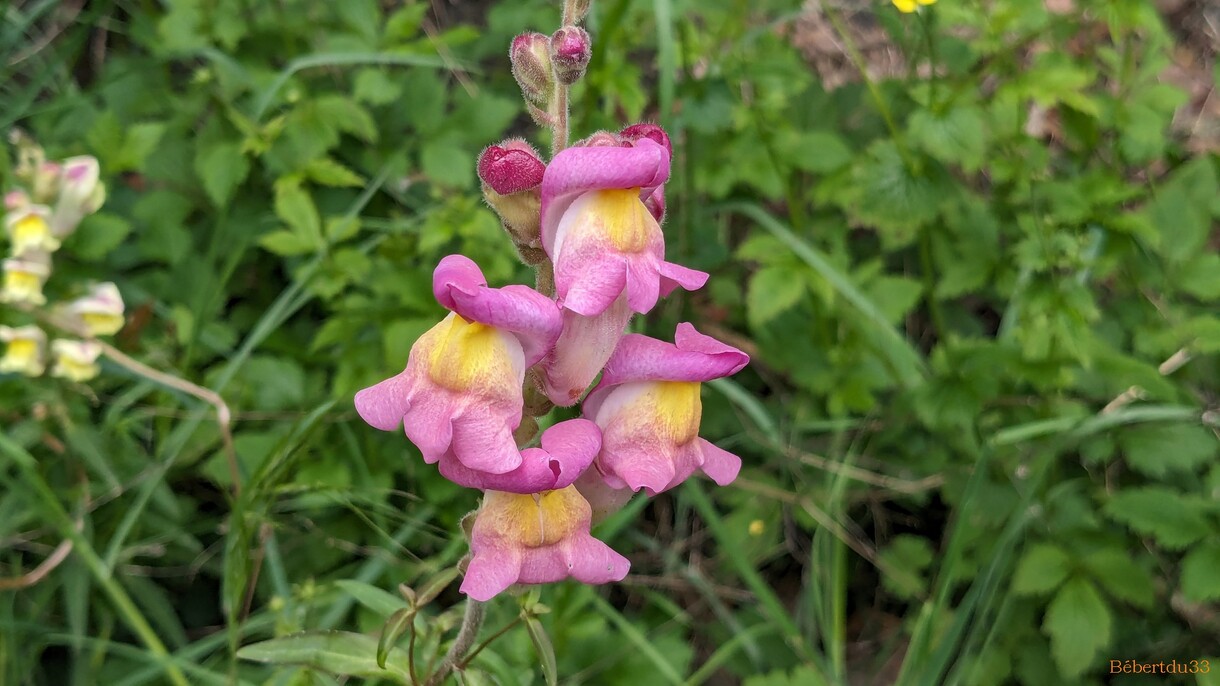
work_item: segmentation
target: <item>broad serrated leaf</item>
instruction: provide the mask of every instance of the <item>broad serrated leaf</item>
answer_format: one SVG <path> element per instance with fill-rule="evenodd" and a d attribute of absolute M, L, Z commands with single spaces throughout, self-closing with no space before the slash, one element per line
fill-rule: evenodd
<path fill-rule="evenodd" d="M 278 180 L 275 184 L 275 195 L 274 206 L 276 215 L 286 223 L 295 233 L 311 242 L 315 248 L 322 248 L 324 244 L 320 217 L 312 199 L 296 179 L 286 177 Z"/>
<path fill-rule="evenodd" d="M 132 226 L 127 220 L 114 214 L 99 213 L 85 217 L 68 242 L 68 248 L 73 256 L 86 261 L 98 261 L 103 259 L 114 249 L 119 246 L 131 232 Z"/>
<path fill-rule="evenodd" d="M 1081 564 L 1102 586 L 1105 591 L 1116 598 L 1141 608 L 1150 608 L 1155 600 L 1155 590 L 1152 576 L 1144 568 L 1139 566 L 1126 551 L 1114 548 L 1108 548 L 1091 553 L 1083 558 Z"/>
<path fill-rule="evenodd" d="M 798 302 L 805 289 L 803 276 L 797 268 L 788 266 L 763 267 L 751 276 L 747 292 L 747 314 L 752 324 L 757 327 L 765 325 L 779 314 Z"/>
<path fill-rule="evenodd" d="M 1166 487 L 1151 486 L 1139 488 L 1130 488 L 1119 491 L 1104 505 L 1104 510 L 1112 519 L 1124 523 L 1137 533 L 1155 538 L 1162 546 L 1172 549 L 1180 549 L 1209 534 L 1212 530 L 1203 514 L 1191 503 L 1186 502 L 1178 492 Z"/>
<path fill-rule="evenodd" d="M 1099 651 L 1110 644 L 1111 612 L 1093 583 L 1078 577 L 1068 581 L 1061 587 L 1048 607 L 1042 627 L 1051 639 L 1051 653 L 1060 673 L 1069 678 L 1077 677 L 1090 667 L 1095 665 Z"/>
<path fill-rule="evenodd" d="M 555 686 L 558 682 L 558 676 L 556 658 L 553 645 L 541 622 L 534 616 L 526 616 L 525 622 L 528 635 L 536 650 L 547 686 Z"/>
<path fill-rule="evenodd" d="M 340 631 L 307 633 L 278 638 L 246 646 L 237 651 L 237 657 L 241 659 L 279 665 L 302 665 L 341 675 L 349 675 L 369 678 L 390 676 L 402 683 L 409 683 L 411 677 L 404 665 L 405 657 L 402 651 L 390 650 L 384 669 L 377 664 L 377 641 L 370 636 Z"/>
<path fill-rule="evenodd" d="M 475 177 L 474 160 L 467 150 L 453 138 L 447 136 L 432 139 L 426 142 L 421 151 L 421 168 L 425 175 L 433 182 L 447 186 L 462 187 L 472 184 Z"/>
<path fill-rule="evenodd" d="M 943 162 L 959 165 L 969 171 L 977 170 L 984 162 L 986 150 L 984 120 L 981 110 L 972 106 L 959 106 L 938 115 L 928 110 L 919 110 L 910 118 L 910 139 L 929 154 Z"/>
<path fill-rule="evenodd" d="M 1012 588 L 1013 592 L 1020 595 L 1027 595 L 1047 593 L 1059 587 L 1067 577 L 1071 569 L 1070 559 L 1066 552 L 1056 546 L 1049 544 L 1037 544 L 1028 548 L 1022 556 L 1013 575 Z"/>
<path fill-rule="evenodd" d="M 851 162 L 854 154 L 840 135 L 830 131 L 798 131 L 785 128 L 780 134 L 776 147 L 783 160 L 797 169 L 815 173 L 826 173 L 842 168 Z"/>
<path fill-rule="evenodd" d="M 218 209 L 226 206 L 233 192 L 246 178 L 250 169 L 249 161 L 242 152 L 240 143 L 219 143 L 198 151 L 195 161 L 195 170 L 199 177 L 209 198 Z"/>
<path fill-rule="evenodd" d="M 378 137 L 378 133 L 375 122 L 369 113 L 353 99 L 337 95 L 319 97 L 314 104 L 317 115 L 322 122 L 340 131 L 351 134 L 367 142 L 375 142 Z"/>
<path fill-rule="evenodd" d="M 364 179 L 357 173 L 338 162 L 328 157 L 312 159 L 306 166 L 303 172 L 308 179 L 322 185 L 334 187 L 358 187 L 364 185 Z"/>
<path fill-rule="evenodd" d="M 887 248 L 899 248 L 913 241 L 919 228 L 936 217 L 941 205 L 951 190 L 945 182 L 943 173 L 933 161 L 925 159 L 921 169 L 914 171 L 908 167 L 898 147 L 887 141 L 874 144 L 856 167 L 854 197 L 847 208 L 856 222 L 876 228 Z"/>
<path fill-rule="evenodd" d="M 1172 471 L 1188 473 L 1209 462 L 1220 449 L 1220 443 L 1213 433 L 1199 425 L 1185 424 L 1167 424 L 1135 427 L 1122 432 L 1119 442 L 1128 463 L 1134 469 L 1149 476 L 1160 477 Z"/>
<path fill-rule="evenodd" d="M 1220 598 L 1220 542 L 1213 540 L 1197 546 L 1183 559 L 1180 584 L 1183 597 L 1192 602 L 1209 602 Z"/>

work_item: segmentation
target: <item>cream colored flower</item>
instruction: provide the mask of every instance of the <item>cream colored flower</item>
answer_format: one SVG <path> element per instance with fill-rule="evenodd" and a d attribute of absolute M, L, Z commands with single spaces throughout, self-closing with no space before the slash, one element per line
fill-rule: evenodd
<path fill-rule="evenodd" d="M 31 325 L 14 328 L 0 325 L 0 341 L 7 344 L 5 354 L 0 359 L 0 373 L 18 373 L 31 377 L 41 376 L 45 369 L 45 359 L 46 337 L 44 332 L 36 326 Z"/>
<path fill-rule="evenodd" d="M 5 228 L 12 245 L 12 255 L 19 258 L 32 250 L 53 252 L 60 247 L 60 241 L 53 236 L 49 222 L 51 212 L 48 207 L 41 205 L 27 205 L 9 213 L 5 218 Z"/>
<path fill-rule="evenodd" d="M 23 256 L 23 259 L 8 259 L 3 262 L 3 282 L 0 286 L 0 302 L 20 304 L 42 305 L 46 303 L 46 299 L 42 292 L 42 287 L 50 274 L 49 257 L 43 253 L 36 251 L 30 256 Z"/>
<path fill-rule="evenodd" d="M 93 285 L 88 294 L 72 302 L 67 309 L 69 316 L 80 324 L 89 336 L 108 336 L 116 333 L 124 326 L 124 303 L 120 293 L 115 284 L 107 282 Z"/>
<path fill-rule="evenodd" d="M 96 362 L 102 351 L 101 345 L 96 342 L 61 339 L 53 341 L 51 348 L 55 356 L 54 365 L 51 371 L 52 376 L 76 382 L 85 382 L 97 376 L 101 369 Z"/>

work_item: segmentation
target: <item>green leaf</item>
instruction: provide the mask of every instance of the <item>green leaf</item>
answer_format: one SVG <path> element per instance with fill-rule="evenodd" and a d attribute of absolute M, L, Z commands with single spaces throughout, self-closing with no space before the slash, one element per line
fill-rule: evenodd
<path fill-rule="evenodd" d="M 924 592 L 926 585 L 926 580 L 923 572 L 931 563 L 934 558 L 934 552 L 928 540 L 918 536 L 903 534 L 895 537 L 879 555 L 881 566 L 883 585 L 897 596 L 906 599 L 912 598 Z"/>
<path fill-rule="evenodd" d="M 291 227 L 298 236 L 311 242 L 315 248 L 321 249 L 324 245 L 320 216 L 311 197 L 301 186 L 299 181 L 292 177 L 285 177 L 276 181 L 274 206 L 276 215 Z"/>
<path fill-rule="evenodd" d="M 1171 276 L 1177 286 L 1187 293 L 1203 301 L 1211 301 L 1220 299 L 1220 254 L 1212 252 L 1205 252 L 1196 255 L 1176 269 L 1172 271 Z"/>
<path fill-rule="evenodd" d="M 410 683 L 409 671 L 404 667 L 405 655 L 402 651 L 394 650 L 389 651 L 385 669 L 377 664 L 377 641 L 370 636 L 340 631 L 299 634 L 270 640 L 246 646 L 237 651 L 237 658 L 251 661 L 282 665 L 300 665 L 322 670 L 338 675 L 349 675 L 370 678 L 393 677 L 401 683 Z"/>
<path fill-rule="evenodd" d="M 528 635 L 538 655 L 545 680 L 548 686 L 556 686 L 558 682 L 558 674 L 555 654 L 553 644 L 541 623 L 536 617 L 526 616 L 525 623 Z"/>
<path fill-rule="evenodd" d="M 298 256 L 315 252 L 316 246 L 311 240 L 292 231 L 286 230 L 278 230 L 260 237 L 259 244 L 269 251 L 282 256 Z"/>
<path fill-rule="evenodd" d="M 355 98 L 373 105 L 383 105 L 391 103 L 399 99 L 402 93 L 402 88 L 381 68 L 367 68 L 358 72 L 354 83 L 353 94 Z"/>
<path fill-rule="evenodd" d="M 1220 542 L 1213 540 L 1202 544 L 1193 549 L 1182 561 L 1181 582 L 1182 594 L 1188 601 L 1202 603 L 1220 599 Z"/>
<path fill-rule="evenodd" d="M 1127 551 L 1116 548 L 1106 548 L 1087 555 L 1082 561 L 1082 565 L 1103 587 L 1110 595 L 1143 609 L 1151 608 L 1155 600 L 1155 591 L 1153 579 L 1149 572 L 1137 564 Z"/>
<path fill-rule="evenodd" d="M 846 208 L 857 223 L 876 228 L 885 246 L 890 249 L 899 248 L 914 240 L 918 229 L 936 218 L 942 202 L 948 198 L 951 189 L 945 182 L 942 171 L 930 160 L 924 160 L 923 168 L 914 174 L 907 166 L 898 147 L 893 142 L 883 141 L 871 146 L 866 156 L 862 157 L 856 168 L 852 200 Z"/>
<path fill-rule="evenodd" d="M 342 164 L 328 157 L 310 159 L 304 170 L 305 176 L 316 183 L 327 186 L 336 187 L 359 187 L 364 185 L 365 181 L 360 175 Z"/>
<path fill-rule="evenodd" d="M 336 95 L 320 97 L 314 104 L 319 118 L 326 124 L 332 126 L 336 129 L 353 135 L 367 142 L 375 142 L 378 137 L 378 133 L 375 122 L 369 113 L 353 99 Z"/>
<path fill-rule="evenodd" d="M 912 116 L 909 124 L 911 140 L 935 158 L 947 163 L 960 165 L 970 172 L 980 168 L 984 162 L 986 151 L 984 121 L 982 112 L 974 106 L 960 106 L 940 114 L 925 110 L 919 110 Z"/>
<path fill-rule="evenodd" d="M 201 180 L 208 197 L 217 208 L 225 207 L 233 192 L 246 178 L 250 169 L 249 161 L 242 152 L 240 143 L 219 143 L 199 151 L 195 160 L 195 170 Z"/>
<path fill-rule="evenodd" d="M 460 573 L 457 567 L 446 567 L 421 584 L 417 593 L 417 606 L 421 607 L 430 603 L 458 577 Z"/>
<path fill-rule="evenodd" d="M 1211 461 L 1220 449 L 1220 443 L 1212 432 L 1197 424 L 1164 424 L 1160 425 L 1140 426 L 1128 429 L 1121 434 L 1119 442 L 1131 467 L 1148 476 L 1161 477 L 1170 472 L 1192 473 L 1199 467 Z"/>
<path fill-rule="evenodd" d="M 85 217 L 75 232 L 67 242 L 73 256 L 86 261 L 100 261 L 123 242 L 132 230 L 131 224 L 121 216 L 105 213 L 98 213 Z"/>
<path fill-rule="evenodd" d="M 1154 537 L 1161 545 L 1171 549 L 1180 549 L 1211 533 L 1211 528 L 1199 509 L 1184 501 L 1180 493 L 1169 488 L 1160 486 L 1124 489 L 1115 494 L 1104 506 L 1104 510 L 1112 519 L 1124 523 L 1139 534 Z"/>
<path fill-rule="evenodd" d="M 1099 652 L 1110 643 L 1111 614 L 1103 598 L 1091 582 L 1078 577 L 1070 580 L 1062 586 L 1047 609 L 1042 628 L 1050 636 L 1052 656 L 1060 671 L 1065 677 L 1075 678 L 1092 666 L 1096 666 Z"/>
<path fill-rule="evenodd" d="M 789 266 L 763 267 L 750 277 L 747 295 L 747 313 L 753 326 L 760 327 L 772 320 L 779 314 L 797 303 L 805 291 L 804 280 L 798 270 Z"/>
<path fill-rule="evenodd" d="M 1029 595 L 1047 593 L 1059 587 L 1067 577 L 1071 568 L 1069 556 L 1059 547 L 1049 544 L 1036 544 L 1026 549 L 1014 573 L 1012 585 L 1013 592 L 1020 595 Z"/>
<path fill-rule="evenodd" d="M 382 629 L 377 648 L 377 665 L 384 668 L 390 652 L 401 637 L 409 631 L 414 631 L 416 612 L 415 608 L 404 608 L 397 611 L 387 619 Z"/>
<path fill-rule="evenodd" d="M 392 614 L 407 607 L 406 603 L 401 597 L 366 583 L 350 579 L 335 581 L 337 586 L 353 597 L 361 605 L 383 616 Z"/>
<path fill-rule="evenodd" d="M 797 169 L 813 173 L 828 173 L 846 166 L 853 158 L 853 153 L 842 137 L 831 131 L 800 131 L 793 129 L 782 129 L 777 137 L 776 146 L 777 153 L 786 162 Z"/>
<path fill-rule="evenodd" d="M 467 150 L 451 137 L 444 136 L 427 140 L 421 151 L 421 166 L 424 173 L 431 181 L 443 185 L 457 187 L 466 187 L 473 183 L 475 172 L 475 162 Z"/>
<path fill-rule="evenodd" d="M 922 297 L 921 285 L 917 280 L 901 276 L 882 275 L 869 282 L 866 287 L 866 293 L 883 313 L 891 324 L 899 324 L 904 318 Z"/>

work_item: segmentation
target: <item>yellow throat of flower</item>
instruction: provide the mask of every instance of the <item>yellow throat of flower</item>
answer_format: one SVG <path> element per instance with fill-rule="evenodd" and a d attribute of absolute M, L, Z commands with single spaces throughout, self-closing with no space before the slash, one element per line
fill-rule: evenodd
<path fill-rule="evenodd" d="M 95 313 L 82 313 L 81 318 L 86 328 L 91 336 L 108 336 L 118 332 L 122 327 L 124 323 L 124 319 L 122 315 L 107 313 Z"/>
<path fill-rule="evenodd" d="M 486 493 L 479 518 L 486 517 L 487 525 L 501 538 L 521 547 L 534 548 L 556 544 L 576 531 L 590 517 L 590 507 L 573 485 L 563 489 L 534 494 L 524 495 L 492 491 Z"/>
<path fill-rule="evenodd" d="M 493 327 L 476 322 L 470 322 L 455 314 L 439 324 L 426 334 L 431 349 L 428 356 L 428 374 L 436 384 L 455 391 L 466 391 L 475 386 L 496 385 L 504 383 L 514 384 L 510 359 L 502 334 Z"/>
<path fill-rule="evenodd" d="M 12 228 L 12 240 L 15 253 L 19 254 L 30 248 L 43 248 L 49 250 L 53 250 L 59 247 L 59 242 L 51 236 L 49 225 L 41 215 L 31 214 L 16 222 Z"/>
<path fill-rule="evenodd" d="M 35 274 L 27 272 L 14 270 L 7 270 L 4 276 L 3 290 L 0 294 L 7 301 L 26 301 L 38 304 L 44 303 L 45 299 L 42 294 L 42 278 Z"/>
<path fill-rule="evenodd" d="M 701 384 L 697 382 L 662 381 L 653 383 L 652 388 L 647 392 L 646 401 L 651 406 L 645 414 L 652 414 L 651 421 L 659 425 L 661 433 L 675 445 L 683 445 L 697 438 L 700 426 L 702 410 L 701 397 Z"/>
<path fill-rule="evenodd" d="M 39 345 L 36 341 L 27 339 L 19 339 L 9 342 L 4 356 L 0 360 L 0 371 L 9 372 L 19 372 L 29 375 L 37 376 L 42 373 L 43 365 L 39 351 Z"/>
<path fill-rule="evenodd" d="M 52 371 L 53 376 L 64 378 L 79 383 L 92 379 L 100 373 L 100 367 L 95 363 L 85 362 L 65 356 L 59 356 L 56 361 L 55 367 Z"/>
<path fill-rule="evenodd" d="M 640 199 L 640 188 L 616 189 L 596 191 L 592 200 L 585 210 L 602 222 L 606 236 L 613 245 L 621 251 L 630 253 L 643 251 L 647 246 L 651 235 L 657 228 L 657 223 Z"/>

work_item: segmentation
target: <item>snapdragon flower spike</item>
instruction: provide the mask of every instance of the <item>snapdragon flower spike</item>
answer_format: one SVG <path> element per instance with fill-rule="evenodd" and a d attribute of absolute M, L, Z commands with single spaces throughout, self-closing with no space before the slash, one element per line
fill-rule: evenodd
<path fill-rule="evenodd" d="M 112 335 L 121 330 L 125 322 L 124 315 L 124 303 L 117 287 L 112 282 L 94 284 L 86 295 L 70 303 L 67 308 L 67 315 L 91 337 Z"/>
<path fill-rule="evenodd" d="M 51 214 L 50 208 L 43 205 L 28 204 L 8 213 L 5 218 L 5 228 L 11 243 L 11 254 L 15 257 L 20 257 L 34 250 L 53 252 L 59 248 L 61 243 L 52 233 L 49 221 Z"/>
<path fill-rule="evenodd" d="M 442 456 L 438 465 L 440 473 L 455 484 L 470 488 L 527 494 L 563 488 L 571 484 L 591 465 L 601 448 L 601 432 L 594 423 L 585 419 L 573 419 L 550 426 L 540 437 L 540 447 L 521 450 L 521 464 L 510 472 L 495 474 L 470 469 L 462 464 L 451 451 Z"/>
<path fill-rule="evenodd" d="M 546 168 L 541 189 L 541 236 L 544 249 L 554 263 L 556 298 L 564 313 L 564 332 L 544 364 L 546 393 L 557 406 L 573 405 L 610 355 L 632 314 L 651 311 L 660 297 L 680 286 L 691 291 L 705 284 L 708 274 L 664 261 L 664 238 L 658 221 L 645 202 L 659 191 L 669 176 L 670 152 L 648 136 L 616 146 L 573 147 L 561 151 Z"/>
<path fill-rule="evenodd" d="M 96 362 L 102 353 L 102 347 L 95 341 L 85 341 L 61 339 L 52 342 L 51 348 L 55 358 L 51 373 L 53 377 L 64 378 L 74 382 L 81 383 L 95 378 L 100 372 L 100 367 Z"/>
<path fill-rule="evenodd" d="M 523 460 L 512 435 L 522 418 L 522 385 L 526 369 L 540 360 L 560 333 L 560 317 L 554 302 L 526 286 L 515 285 L 491 289 L 476 264 L 462 255 L 451 255 L 441 260 L 433 274 L 434 297 L 452 313 L 418 339 L 412 348 L 404 372 L 355 394 L 355 407 L 362 418 L 375 428 L 390 431 L 401 423 L 408 438 L 419 448 L 426 462 L 433 465 L 450 453 L 462 467 L 488 474 L 506 474 L 521 467 Z"/>
<path fill-rule="evenodd" d="M 698 436 L 702 411 L 700 394 L 701 382 L 729 376 L 743 368 L 750 360 L 744 352 L 697 332 L 690 323 L 681 323 L 677 328 L 673 344 L 636 334 L 625 335 L 608 362 L 601 381 L 582 404 L 583 415 L 594 420 L 603 431 L 603 446 L 595 465 L 610 488 L 644 489 L 651 495 L 673 488 L 699 469 L 721 486 L 734 481 L 741 467 L 741 459 Z"/>
<path fill-rule="evenodd" d="M 555 582 L 570 577 L 587 584 L 601 584 L 624 579 L 630 567 L 630 561 L 590 535 L 591 508 L 573 484 L 562 488 L 534 494 L 515 494 L 492 490 L 487 491 L 475 519 L 471 536 L 472 557 L 459 590 L 476 600 L 486 601 L 515 584 L 535 584 Z"/>
<path fill-rule="evenodd" d="M 13 372 L 32 377 L 41 376 L 45 369 L 46 334 L 35 325 L 14 328 L 0 325 L 0 342 L 6 343 L 5 354 L 0 359 L 0 373 Z"/>

